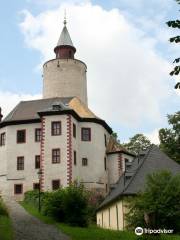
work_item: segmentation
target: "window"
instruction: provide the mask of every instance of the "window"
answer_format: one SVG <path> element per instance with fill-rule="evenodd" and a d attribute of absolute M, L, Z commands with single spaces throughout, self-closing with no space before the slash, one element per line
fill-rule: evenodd
<path fill-rule="evenodd" d="M 104 136 L 105 147 L 107 147 L 107 138 L 105 133 Z"/>
<path fill-rule="evenodd" d="M 4 146 L 5 145 L 5 141 L 6 135 L 7 134 L 3 133 L 0 135 L 0 146 Z"/>
<path fill-rule="evenodd" d="M 86 158 L 82 158 L 82 166 L 87 166 L 88 164 L 88 159 Z"/>
<path fill-rule="evenodd" d="M 17 157 L 17 170 L 24 170 L 24 158 L 22 155 L 21 157 Z"/>
<path fill-rule="evenodd" d="M 89 128 L 82 128 L 81 131 L 81 140 L 84 141 L 91 141 L 91 129 Z"/>
<path fill-rule="evenodd" d="M 105 172 L 107 170 L 107 166 L 106 157 L 104 159 L 104 166 Z"/>
<path fill-rule="evenodd" d="M 35 158 L 35 169 L 39 169 L 40 167 L 40 155 L 36 155 Z"/>
<path fill-rule="evenodd" d="M 75 150 L 74 152 L 74 165 L 78 164 L 77 163 L 77 155 Z"/>
<path fill-rule="evenodd" d="M 60 180 L 52 180 L 52 190 L 56 190 L 60 188 Z"/>
<path fill-rule="evenodd" d="M 22 194 L 23 192 L 23 185 L 21 184 L 15 184 L 14 187 L 14 194 Z"/>
<path fill-rule="evenodd" d="M 34 183 L 33 186 L 34 191 L 35 190 L 39 190 L 39 185 L 40 187 L 39 183 Z"/>
<path fill-rule="evenodd" d="M 40 128 L 36 128 L 35 131 L 35 142 L 40 142 L 41 140 L 41 129 Z"/>
<path fill-rule="evenodd" d="M 17 130 L 17 143 L 25 143 L 26 141 L 26 130 Z"/>
<path fill-rule="evenodd" d="M 73 137 L 76 138 L 76 126 L 73 122 Z"/>
<path fill-rule="evenodd" d="M 60 163 L 60 149 L 53 149 L 52 152 L 52 163 Z"/>
<path fill-rule="evenodd" d="M 59 121 L 57 122 L 52 122 L 51 125 L 51 132 L 52 136 L 62 135 L 61 134 L 61 122 Z"/>

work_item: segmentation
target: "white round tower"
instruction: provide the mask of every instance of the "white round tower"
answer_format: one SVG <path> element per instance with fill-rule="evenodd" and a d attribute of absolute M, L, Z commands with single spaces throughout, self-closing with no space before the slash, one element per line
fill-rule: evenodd
<path fill-rule="evenodd" d="M 43 67 L 43 98 L 66 97 L 78 97 L 83 103 L 88 104 L 87 97 L 87 84 L 86 73 L 87 69 L 86 64 L 79 60 L 73 58 L 76 51 L 75 47 L 74 47 L 66 26 L 66 19 L 64 22 L 64 27 L 61 34 L 57 45 L 54 50 L 57 58 L 46 62 Z"/>

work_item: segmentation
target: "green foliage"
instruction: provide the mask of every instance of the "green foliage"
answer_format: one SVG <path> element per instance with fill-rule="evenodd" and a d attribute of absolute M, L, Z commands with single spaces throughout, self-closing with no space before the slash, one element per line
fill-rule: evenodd
<path fill-rule="evenodd" d="M 42 212 L 45 216 L 49 216 L 56 220 L 60 222 L 65 222 L 71 225 L 78 226 L 83 226 L 81 227 L 87 226 L 90 218 L 89 211 L 90 206 L 88 201 L 88 197 L 89 195 L 85 189 L 83 185 L 78 185 L 77 183 L 73 183 L 68 187 L 59 189 L 57 191 L 41 193 L 41 200 Z M 39 195 L 38 191 L 30 191 L 25 193 L 25 197 L 24 202 L 33 206 L 37 208 L 38 206 L 38 199 Z"/>
<path fill-rule="evenodd" d="M 8 213 L 6 208 L 1 198 L 0 201 L 0 216 L 8 216 Z"/>
<path fill-rule="evenodd" d="M 141 151 L 147 150 L 150 147 L 151 143 L 149 139 L 142 134 L 136 134 L 136 135 L 132 137 L 128 143 L 123 144 L 123 146 L 131 152 L 136 153 L 134 154 L 138 154 Z"/>
<path fill-rule="evenodd" d="M 163 128 L 159 130 L 160 148 L 163 152 L 164 152 L 171 158 L 180 163 L 180 111 L 174 114 L 166 116 L 168 117 L 168 123 L 169 123 L 171 128 Z"/>
<path fill-rule="evenodd" d="M 176 28 L 180 29 L 180 20 L 176 19 L 178 20 L 173 20 L 169 21 L 166 23 L 168 26 L 169 27 Z M 173 71 L 170 72 L 170 74 L 171 76 L 176 75 L 178 75 L 180 72 L 180 65 L 178 65 L 174 67 Z M 180 36 L 178 35 L 179 36 L 172 37 L 168 40 L 172 43 L 174 42 L 175 43 L 179 43 L 180 41 Z M 178 82 L 177 84 L 176 82 L 175 89 L 180 89 L 180 82 Z M 179 63 L 180 59 L 180 58 L 178 58 L 174 60 L 174 63 Z M 176 0 L 177 3 L 180 4 L 180 0 Z"/>
<path fill-rule="evenodd" d="M 160 171 L 147 176 L 146 186 L 144 192 L 140 193 L 135 197 L 131 197 L 131 198 L 127 200 L 130 211 L 126 215 L 129 229 L 139 226 L 152 228 L 157 229 L 159 228 L 174 229 L 175 232 L 180 232 L 180 220 L 179 222 L 180 216 L 180 174 L 173 176 L 170 172 L 166 171 Z"/>

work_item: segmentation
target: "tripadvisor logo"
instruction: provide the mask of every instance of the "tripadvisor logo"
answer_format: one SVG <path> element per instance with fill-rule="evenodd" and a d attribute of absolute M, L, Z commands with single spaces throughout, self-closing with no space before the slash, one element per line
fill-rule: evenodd
<path fill-rule="evenodd" d="M 149 229 L 145 228 L 144 229 L 141 227 L 136 227 L 135 232 L 135 234 L 139 236 L 143 234 L 143 233 L 146 234 L 172 234 L 174 230 L 172 229 L 151 229 L 147 228 Z"/>
<path fill-rule="evenodd" d="M 139 236 L 143 234 L 143 228 L 139 227 L 136 227 L 135 232 L 135 234 Z"/>

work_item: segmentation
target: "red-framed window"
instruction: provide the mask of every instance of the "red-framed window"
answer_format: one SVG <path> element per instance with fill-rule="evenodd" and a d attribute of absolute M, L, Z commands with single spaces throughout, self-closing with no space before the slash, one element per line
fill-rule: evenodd
<path fill-rule="evenodd" d="M 53 121 L 55 122 L 51 122 L 51 135 L 54 136 L 61 135 L 61 121 Z"/>
<path fill-rule="evenodd" d="M 24 156 L 20 156 L 18 157 L 17 158 L 17 170 L 24 170 Z"/>
<path fill-rule="evenodd" d="M 53 164 L 60 163 L 60 149 L 59 148 L 57 149 L 52 149 L 52 162 Z"/>
<path fill-rule="evenodd" d="M 76 138 L 76 125 L 77 124 L 73 123 L 73 137 Z"/>
<path fill-rule="evenodd" d="M 6 137 L 6 133 L 4 132 L 5 133 L 1 133 L 0 136 L 0 146 L 4 146 L 5 144 Z"/>
<path fill-rule="evenodd" d="M 14 194 L 22 194 L 23 192 L 23 184 L 14 184 Z"/>
<path fill-rule="evenodd" d="M 22 129 L 24 130 L 17 130 L 17 143 L 25 143 L 26 141 L 26 130 Z"/>
<path fill-rule="evenodd" d="M 82 166 L 87 166 L 88 164 L 88 159 L 86 158 L 82 158 Z"/>
<path fill-rule="evenodd" d="M 91 141 L 91 128 L 81 128 L 81 140 L 84 141 Z"/>
<path fill-rule="evenodd" d="M 35 158 L 35 169 L 39 169 L 40 167 L 40 155 L 36 155 Z"/>
<path fill-rule="evenodd" d="M 40 184 L 38 183 L 34 183 L 33 186 L 34 191 L 35 190 L 39 190 Z"/>
<path fill-rule="evenodd" d="M 60 187 L 60 180 L 58 179 L 54 180 L 52 180 L 52 190 L 58 190 Z"/>
<path fill-rule="evenodd" d="M 75 150 L 74 152 L 74 165 L 78 164 L 77 163 L 77 154 Z"/>
<path fill-rule="evenodd" d="M 41 128 L 36 128 L 35 131 L 35 142 L 40 142 L 41 140 Z"/>

